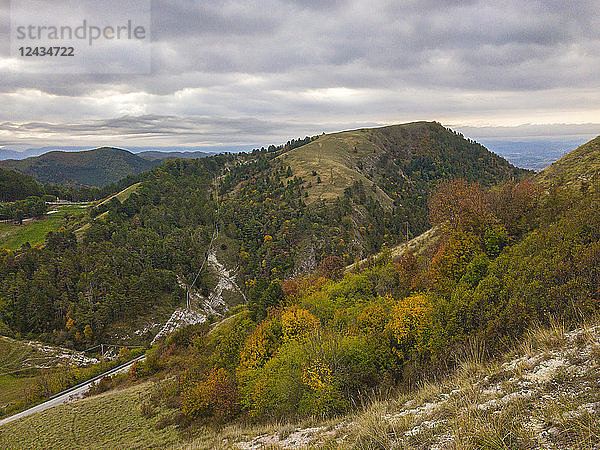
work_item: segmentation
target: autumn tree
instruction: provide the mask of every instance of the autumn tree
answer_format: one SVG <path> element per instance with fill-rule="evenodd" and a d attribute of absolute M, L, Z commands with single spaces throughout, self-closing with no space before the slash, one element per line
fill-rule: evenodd
<path fill-rule="evenodd" d="M 430 222 L 434 225 L 444 225 L 453 230 L 472 230 L 479 231 L 481 225 L 487 221 L 490 217 L 486 202 L 485 194 L 481 187 L 478 183 L 469 183 L 461 178 L 454 180 L 445 180 L 439 183 L 429 198 L 428 205 Z"/>
<path fill-rule="evenodd" d="M 388 327 L 392 334 L 396 344 L 396 352 L 401 359 L 406 360 L 410 355 L 414 353 L 420 356 L 428 356 L 431 350 L 431 316 L 433 307 L 429 299 L 426 295 L 414 295 L 403 299 L 397 302 L 392 308 L 391 317 Z"/>
<path fill-rule="evenodd" d="M 488 196 L 488 202 L 491 210 L 495 216 L 506 229 L 509 235 L 514 236 L 519 236 L 533 228 L 535 220 L 535 213 L 537 200 L 541 192 L 541 187 L 528 181 L 523 181 L 518 183 L 512 182 L 505 183 L 501 187 L 490 192 Z"/>
<path fill-rule="evenodd" d="M 336 280 L 340 279 L 343 275 L 345 266 L 342 258 L 338 256 L 332 255 L 324 258 L 321 262 L 318 269 L 320 275 L 327 278 L 331 279 Z"/>
<path fill-rule="evenodd" d="M 239 398 L 236 386 L 230 374 L 224 368 L 213 368 L 207 375 L 205 380 L 193 384 L 183 392 L 182 408 L 182 412 L 189 417 L 213 417 L 220 422 L 222 422 L 236 414 L 239 409 Z"/>

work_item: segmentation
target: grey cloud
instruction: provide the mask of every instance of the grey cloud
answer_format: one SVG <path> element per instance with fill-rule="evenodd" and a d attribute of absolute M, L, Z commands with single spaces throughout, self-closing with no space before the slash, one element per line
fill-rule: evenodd
<path fill-rule="evenodd" d="M 523 117 L 545 111 L 547 116 L 560 110 L 598 112 L 600 84 L 600 7 L 596 1 L 466 1 L 458 0 L 364 1 L 268 0 L 252 2 L 216 0 L 196 1 L 154 0 L 152 4 L 153 22 L 153 71 L 149 76 L 87 75 L 39 75 L 16 71 L 1 73 L 0 102 L 12 102 L 0 112 L 0 119 L 13 125 L 0 131 L 22 136 L 26 133 L 50 133 L 52 123 L 68 123 L 68 128 L 54 128 L 56 134 L 84 133 L 87 128 L 93 136 L 106 135 L 175 137 L 179 133 L 189 135 L 191 140 L 203 138 L 230 140 L 240 135 L 253 142 L 262 126 L 264 137 L 289 137 L 319 129 L 320 122 L 329 131 L 351 124 L 361 125 L 414 119 L 458 118 L 474 122 L 479 115 L 489 121 L 512 114 Z M 0 34 L 6 27 L 6 0 L 0 0 Z M 0 69 L 6 56 L 0 49 Z M 348 90 L 347 96 L 336 89 Z"/>

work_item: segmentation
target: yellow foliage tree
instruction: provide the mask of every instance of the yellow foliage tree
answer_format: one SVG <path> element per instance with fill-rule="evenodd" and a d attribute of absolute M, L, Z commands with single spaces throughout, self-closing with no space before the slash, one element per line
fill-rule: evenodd
<path fill-rule="evenodd" d="M 293 305 L 285 308 L 282 314 L 281 320 L 283 337 L 284 341 L 293 340 L 291 339 L 301 340 L 317 327 L 319 323 L 318 319 L 306 310 Z"/>
<path fill-rule="evenodd" d="M 356 320 L 358 329 L 368 334 L 383 332 L 389 319 L 389 313 L 391 308 L 395 303 L 393 298 L 389 293 L 384 297 L 379 297 L 377 302 L 370 303 L 361 311 Z"/>
<path fill-rule="evenodd" d="M 305 367 L 302 376 L 303 383 L 315 391 L 331 391 L 333 379 L 330 367 L 324 362 L 319 360 L 315 360 Z"/>
<path fill-rule="evenodd" d="M 266 319 L 259 325 L 246 341 L 240 355 L 240 363 L 239 370 L 243 371 L 247 369 L 262 367 L 274 354 L 281 343 L 282 329 L 280 316 L 273 316 Z"/>
<path fill-rule="evenodd" d="M 306 411 L 325 413 L 345 409 L 346 403 L 343 399 L 338 385 L 333 374 L 330 366 L 320 358 L 313 358 L 304 368 L 302 375 L 302 383 L 310 389 L 303 397 L 300 407 Z"/>
<path fill-rule="evenodd" d="M 388 324 L 388 328 L 391 332 L 397 345 L 395 350 L 399 357 L 406 360 L 410 354 L 414 352 L 421 356 L 427 356 L 431 351 L 431 315 L 433 310 L 430 300 L 424 295 L 414 295 L 403 299 L 399 301 L 393 306 L 390 321 Z"/>

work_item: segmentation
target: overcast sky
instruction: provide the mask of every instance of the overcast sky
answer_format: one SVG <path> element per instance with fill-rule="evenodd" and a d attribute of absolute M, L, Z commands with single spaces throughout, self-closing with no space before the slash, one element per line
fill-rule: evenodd
<path fill-rule="evenodd" d="M 17 148 L 58 145 L 97 146 L 145 146 L 262 145 L 281 142 L 290 138 L 352 128 L 434 119 L 477 139 L 577 136 L 600 135 L 600 1 L 539 0 L 465 1 L 437 0 L 393 1 L 362 0 L 230 1 L 152 1 L 151 73 L 123 75 L 85 75 L 33 72 L 22 59 L 10 56 L 10 8 L 7 0 L 0 0 L 0 147 Z"/>

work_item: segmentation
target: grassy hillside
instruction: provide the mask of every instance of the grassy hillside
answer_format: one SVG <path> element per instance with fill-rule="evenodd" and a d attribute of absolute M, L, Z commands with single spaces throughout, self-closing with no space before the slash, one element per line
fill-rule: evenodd
<path fill-rule="evenodd" d="M 119 202 L 123 202 L 129 198 L 131 194 L 136 193 L 139 189 L 142 183 L 138 182 L 129 186 L 117 193 L 112 195 L 101 201 L 96 204 L 95 207 L 99 207 L 107 204 L 111 199 L 116 198 Z M 89 221 L 80 226 L 75 231 L 76 236 L 80 241 L 83 237 L 83 233 L 91 227 L 91 221 Z M 105 211 L 94 217 L 94 220 L 100 219 L 106 217 L 109 211 Z"/>
<path fill-rule="evenodd" d="M 69 184 L 101 187 L 118 181 L 129 175 L 137 174 L 148 170 L 156 166 L 158 162 L 146 160 L 125 150 L 105 147 L 93 150 L 78 152 L 53 151 L 37 157 L 33 157 L 20 160 L 10 160 L 0 161 L 0 166 L 13 169 L 30 176 L 43 183 Z"/>
<path fill-rule="evenodd" d="M 181 441 L 175 425 L 160 426 L 163 415 L 159 414 L 149 417 L 142 414 L 141 405 L 148 400 L 151 383 L 146 383 L 123 391 L 113 392 L 82 400 L 70 405 L 60 406 L 0 427 L 0 446 L 6 449 L 29 448 L 104 448 L 163 448 Z"/>
<path fill-rule="evenodd" d="M 108 197 L 102 201 L 98 203 L 98 206 L 108 203 L 112 198 L 117 198 L 121 203 L 125 201 L 131 194 L 137 192 L 142 182 L 138 182 L 128 187 L 113 195 Z"/>
<path fill-rule="evenodd" d="M 590 187 L 600 179 L 600 135 L 594 139 L 582 145 L 569 153 L 537 174 L 535 177 L 536 181 L 546 186 L 568 186 L 577 189 Z"/>
<path fill-rule="evenodd" d="M 87 206 L 81 205 L 55 205 L 50 210 L 51 214 L 46 214 L 43 218 L 27 220 L 21 225 L 16 224 L 12 222 L 4 222 L 0 223 L 0 249 L 16 250 L 27 242 L 32 246 L 43 243 L 48 232 L 53 231 L 57 231 L 64 226 L 70 227 L 80 221 L 84 216 L 87 210 Z"/>
<path fill-rule="evenodd" d="M 411 239 L 390 248 L 387 248 L 381 252 L 375 255 L 371 255 L 367 258 L 361 260 L 349 265 L 345 269 L 346 272 L 356 271 L 367 266 L 367 265 L 380 259 L 390 258 L 394 261 L 400 261 L 402 257 L 409 253 L 417 257 L 424 253 L 435 249 L 441 237 L 441 233 L 439 228 L 434 227 Z"/>
<path fill-rule="evenodd" d="M 427 382 L 411 392 L 374 395 L 374 402 L 353 413 L 327 420 L 314 417 L 297 422 L 276 422 L 259 425 L 236 424 L 217 428 L 200 426 L 179 429 L 173 410 L 155 401 L 170 382 L 149 382 L 102 394 L 49 410 L 0 427 L 0 444 L 4 448 L 59 448 L 88 446 L 93 443 L 94 448 L 154 448 L 163 447 L 208 449 L 221 448 L 355 448 L 359 449 L 394 448 L 543 448 L 595 449 L 600 435 L 598 408 L 600 385 L 600 327 L 596 319 L 570 332 L 557 321 L 552 327 L 533 329 L 513 350 L 494 360 L 485 360 L 483 345 L 472 345 L 453 374 L 437 382 Z"/>
<path fill-rule="evenodd" d="M 334 420 L 276 427 L 269 432 L 231 427 L 210 438 L 198 438 L 189 445 L 194 448 L 210 448 L 226 439 L 230 445 L 245 448 L 256 446 L 291 448 L 299 444 L 319 448 L 482 448 L 596 448 L 600 437 L 600 418 L 597 413 L 600 383 L 599 362 L 600 330 L 597 321 L 568 333 L 562 325 L 556 323 L 554 328 L 533 330 L 513 351 L 493 361 L 483 359 L 484 346 L 476 347 L 465 355 L 455 374 L 440 382 L 425 383 L 416 391 L 373 403 L 362 412 Z"/>
<path fill-rule="evenodd" d="M 61 373 L 63 379 L 69 378 L 65 372 L 67 366 L 79 366 L 97 363 L 95 359 L 86 357 L 84 354 L 63 348 L 50 346 L 36 341 L 17 340 L 0 335 L 0 417 L 13 414 L 59 390 L 60 384 L 53 385 L 52 376 Z"/>

